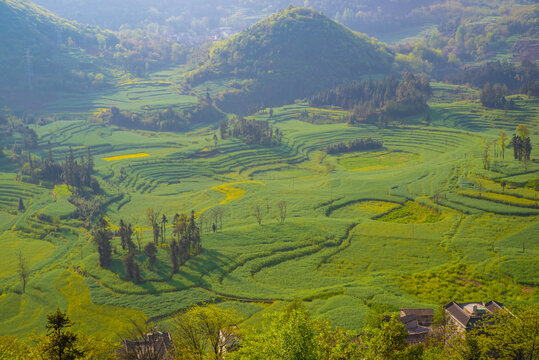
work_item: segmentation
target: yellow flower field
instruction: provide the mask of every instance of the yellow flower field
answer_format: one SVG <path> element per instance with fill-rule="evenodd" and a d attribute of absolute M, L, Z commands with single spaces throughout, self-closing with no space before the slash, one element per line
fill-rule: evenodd
<path fill-rule="evenodd" d="M 538 202 L 530 199 L 516 197 L 511 195 L 489 192 L 481 192 L 473 190 L 462 190 L 457 193 L 470 197 L 479 198 L 504 203 L 509 205 L 529 207 L 536 207 L 538 204 Z"/>
<path fill-rule="evenodd" d="M 229 183 L 212 187 L 211 190 L 218 191 L 226 195 L 225 199 L 219 202 L 219 205 L 223 205 L 238 199 L 242 197 L 246 192 L 245 190 L 233 187 L 235 185 L 243 184 L 248 183 L 253 183 L 262 185 L 266 186 L 263 182 L 257 181 L 240 181 L 242 182 Z M 214 205 L 203 208 L 199 211 L 195 213 L 195 217 L 199 216 L 205 211 L 210 209 L 214 207 Z"/>
<path fill-rule="evenodd" d="M 241 181 L 243 182 L 230 183 L 212 187 L 212 190 L 218 191 L 226 195 L 226 198 L 218 204 L 223 205 L 240 198 L 245 194 L 245 190 L 233 187 L 233 185 L 237 185 L 247 183 L 256 183 L 261 185 L 265 185 L 264 183 L 257 181 Z"/>
<path fill-rule="evenodd" d="M 102 160 L 109 161 L 114 161 L 127 159 L 145 157 L 150 155 L 146 153 L 138 153 L 136 154 L 132 154 L 124 155 L 109 157 L 102 158 Z"/>

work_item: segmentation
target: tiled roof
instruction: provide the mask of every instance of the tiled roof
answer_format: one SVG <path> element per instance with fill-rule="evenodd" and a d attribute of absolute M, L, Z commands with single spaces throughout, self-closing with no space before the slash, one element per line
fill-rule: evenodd
<path fill-rule="evenodd" d="M 434 310 L 432 309 L 420 309 L 422 308 L 416 309 L 411 309 L 402 308 L 404 309 L 400 309 L 401 313 L 401 314 L 408 315 L 428 316 L 434 316 Z"/>
<path fill-rule="evenodd" d="M 451 316 L 454 319 L 463 327 L 467 329 L 480 326 L 485 317 L 506 309 L 502 304 L 495 301 L 491 301 L 487 303 L 480 302 L 462 303 L 451 302 L 445 305 L 444 308 Z"/>

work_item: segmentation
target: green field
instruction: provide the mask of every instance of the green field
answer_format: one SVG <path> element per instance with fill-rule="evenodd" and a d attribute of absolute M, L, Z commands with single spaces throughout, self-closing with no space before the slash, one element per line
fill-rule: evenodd
<path fill-rule="evenodd" d="M 49 106 L 49 113 L 70 114 L 69 119 L 34 128 L 39 136 L 39 156 L 51 145 L 54 159 L 63 160 L 70 146 L 78 158 L 91 148 L 98 178 L 108 200 L 105 212 L 112 225 L 123 219 L 143 229 L 143 244 L 153 238 L 144 213 L 149 205 L 172 218 L 175 213 L 193 211 L 206 220 L 213 208 L 223 209 L 223 228 L 214 233 L 203 226 L 203 253 L 189 261 L 172 278 L 167 244 L 159 246 L 155 271 L 149 271 L 144 254 L 137 254 L 144 281 L 138 285 L 125 281 L 119 238 L 112 244 L 118 249 L 110 270 L 100 269 L 94 244 L 80 222 L 71 218 L 75 208 L 69 201 L 69 189 L 20 182 L 13 167 L 2 166 L 0 176 L 0 245 L 5 252 L 0 267 L 0 334 L 26 335 L 44 331 L 45 314 L 59 306 L 66 308 L 76 327 L 89 333 L 119 337 L 129 328 L 131 319 L 147 319 L 165 324 L 171 315 L 196 303 L 216 301 L 221 307 L 237 309 L 246 319 L 245 325 L 257 323 L 265 313 L 295 298 L 303 299 L 316 318 L 330 320 L 333 325 L 359 331 L 371 306 L 380 305 L 393 309 L 401 307 L 436 307 L 447 301 L 485 301 L 493 299 L 509 304 L 538 302 L 539 298 L 539 222 L 538 193 L 525 184 L 539 178 L 539 161 L 533 160 L 527 169 L 507 152 L 504 160 L 495 156 L 491 145 L 491 169 L 483 169 L 481 157 L 486 141 L 492 143 L 502 128 L 510 134 L 520 122 L 529 125 L 535 159 L 539 158 L 539 102 L 525 96 L 515 97 L 517 111 L 487 110 L 481 106 L 473 89 L 436 83 L 429 111 L 433 123 L 423 125 L 424 114 L 383 129 L 368 125 L 350 126 L 338 121 L 346 112 L 336 109 L 311 109 L 304 102 L 273 109 L 272 118 L 266 110 L 253 115 L 255 119 L 267 120 L 284 133 L 283 143 L 272 147 L 249 146 L 237 139 L 220 140 L 212 152 L 214 128 L 199 128 L 187 133 L 157 133 L 108 127 L 87 121 L 91 114 L 116 103 L 122 110 L 185 108 L 197 103 L 195 97 L 176 93 L 177 74 L 171 69 L 144 79 L 129 79 L 89 99 L 70 96 Z M 323 150 L 328 145 L 363 137 L 383 138 L 383 150 L 328 156 Z M 24 295 L 17 273 L 17 255 L 21 250 L 30 267 L 30 280 Z M 304 112 L 327 113 L 329 121 L 315 124 L 299 120 Z M 276 202 L 287 201 L 288 213 L 284 224 L 278 223 Z M 254 203 L 263 206 L 263 224 L 258 225 L 252 210 Z M 106 161 L 102 158 L 141 153 L 149 156 Z M 22 198 L 27 210 L 17 211 L 18 198 Z M 499 184 L 504 179 L 509 185 L 504 191 Z"/>

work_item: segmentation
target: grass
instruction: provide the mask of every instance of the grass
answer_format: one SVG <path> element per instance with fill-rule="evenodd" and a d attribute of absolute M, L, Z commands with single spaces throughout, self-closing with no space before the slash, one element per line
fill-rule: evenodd
<path fill-rule="evenodd" d="M 88 146 L 94 156 L 96 174 L 108 203 L 104 211 L 114 230 L 121 219 L 142 229 L 142 247 L 154 238 L 144 213 L 150 206 L 172 219 L 175 213 L 195 211 L 202 226 L 203 251 L 172 276 L 167 243 L 158 247 L 156 267 L 151 272 L 144 254 L 136 254 L 144 282 L 138 285 L 125 280 L 120 242 L 116 236 L 112 245 L 116 248 L 111 269 L 101 269 L 88 232 L 74 219 L 69 187 L 22 183 L 11 166 L 1 167 L 0 176 L 0 244 L 5 252 L 0 267 L 0 334 L 28 334 L 33 331 L 43 332 L 45 314 L 62 306 L 87 332 L 96 333 L 101 325 L 107 337 L 116 338 L 130 329 L 129 318 L 147 319 L 169 326 L 172 315 L 196 303 L 215 302 L 221 307 L 236 309 L 245 319 L 241 326 L 254 326 L 262 321 L 264 313 L 283 308 L 293 298 L 303 299 L 314 316 L 350 330 L 360 330 L 371 307 L 436 307 L 447 301 L 483 301 L 493 299 L 509 304 L 538 301 L 539 213 L 534 202 L 539 193 L 526 185 L 538 179 L 539 164 L 532 161 L 527 169 L 507 153 L 504 160 L 490 148 L 491 168 L 484 170 L 481 159 L 486 141 L 495 141 L 501 128 L 512 132 L 519 121 L 529 124 L 534 158 L 539 157 L 537 100 L 523 96 L 515 99 L 517 109 L 506 112 L 481 108 L 476 89 L 436 83 L 430 109 L 431 125 L 423 125 L 424 114 L 407 119 L 408 124 L 392 124 L 384 129 L 365 124 L 350 126 L 341 121 L 346 112 L 339 109 L 314 109 L 303 103 L 293 104 L 254 114 L 251 118 L 267 120 L 284 134 L 282 144 L 270 147 L 250 146 L 235 138 L 220 139 L 214 150 L 213 127 L 200 127 L 188 133 L 162 133 L 131 131 L 80 120 L 62 120 L 34 128 L 39 136 L 37 155 L 50 146 L 55 160 L 62 162 L 71 147 L 76 157 L 85 156 Z M 118 85 L 87 100 L 71 95 L 49 107 L 51 113 L 69 113 L 72 117 L 89 116 L 116 103 L 123 110 L 167 107 L 186 108 L 195 104 L 197 98 L 177 96 L 175 86 L 179 75 L 168 70 L 145 79 L 124 78 Z M 384 150 L 328 156 L 323 150 L 327 145 L 369 136 L 383 139 Z M 24 296 L 17 272 L 17 254 L 21 250 L 30 268 L 30 281 Z M 287 201 L 286 222 L 278 222 L 278 201 Z M 213 209 L 223 210 L 216 232 L 211 231 Z M 211 83 L 210 93 L 220 92 L 230 81 Z M 262 222 L 259 226 L 252 208 L 257 203 L 262 210 Z M 305 112 L 319 120 L 311 122 L 300 120 Z M 23 199 L 26 211 L 17 211 L 19 197 Z M 170 223 L 165 232 L 169 241 L 173 232 Z M 207 89 L 194 89 L 204 95 Z"/>

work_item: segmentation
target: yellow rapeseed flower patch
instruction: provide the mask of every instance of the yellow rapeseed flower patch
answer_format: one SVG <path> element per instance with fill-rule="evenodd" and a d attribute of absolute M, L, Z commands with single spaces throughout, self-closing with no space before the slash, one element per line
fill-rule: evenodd
<path fill-rule="evenodd" d="M 380 201 L 367 201 L 358 203 L 357 208 L 362 211 L 367 213 L 376 215 L 385 213 L 402 205 L 390 202 Z"/>
<path fill-rule="evenodd" d="M 102 158 L 103 160 L 108 161 L 113 161 L 126 159 L 137 158 L 143 157 L 150 156 L 149 154 L 145 153 L 139 153 L 135 154 L 132 154 L 124 155 L 109 157 Z"/>
<path fill-rule="evenodd" d="M 489 192 L 481 192 L 473 190 L 462 190 L 457 193 L 470 197 L 486 199 L 486 200 L 490 200 L 516 206 L 533 207 L 537 206 L 539 202 L 529 199 L 516 197 L 511 195 Z"/>
<path fill-rule="evenodd" d="M 97 116 L 109 110 L 108 108 L 97 108 L 95 112 L 92 114 L 95 116 Z"/>
<path fill-rule="evenodd" d="M 253 183 L 262 185 L 266 186 L 263 182 L 257 181 L 243 181 L 239 182 L 229 183 L 212 187 L 211 190 L 218 191 L 226 195 L 225 199 L 219 202 L 219 205 L 223 205 L 240 198 L 247 192 L 242 189 L 234 187 L 234 185 L 237 185 L 249 183 Z M 207 210 L 215 206 L 208 206 L 199 211 L 195 213 L 195 217 L 197 217 Z"/>
<path fill-rule="evenodd" d="M 242 182 L 230 183 L 212 187 L 212 190 L 218 191 L 226 195 L 226 198 L 219 203 L 221 205 L 226 204 L 234 200 L 241 198 L 245 194 L 245 190 L 233 187 L 233 185 L 237 185 L 247 183 L 256 183 L 261 185 L 265 185 L 264 183 L 257 181 L 244 181 Z"/>

